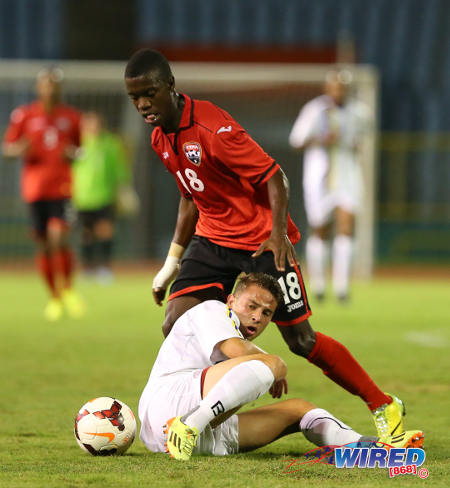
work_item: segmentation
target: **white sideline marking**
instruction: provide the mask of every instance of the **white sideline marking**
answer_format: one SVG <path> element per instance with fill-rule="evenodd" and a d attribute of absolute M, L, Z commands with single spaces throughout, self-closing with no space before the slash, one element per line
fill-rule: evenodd
<path fill-rule="evenodd" d="M 436 334 L 419 332 L 415 331 L 412 331 L 405 334 L 405 340 L 409 342 L 415 343 L 425 347 L 436 348 L 448 348 L 448 340 L 444 337 L 440 335 Z"/>

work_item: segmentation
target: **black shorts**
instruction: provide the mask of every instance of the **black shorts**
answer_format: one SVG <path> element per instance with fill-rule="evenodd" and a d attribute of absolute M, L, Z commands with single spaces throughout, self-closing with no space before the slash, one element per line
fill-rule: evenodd
<path fill-rule="evenodd" d="M 87 210 L 78 210 L 77 215 L 78 223 L 84 228 L 90 229 L 92 230 L 96 223 L 101 220 L 105 219 L 111 221 L 114 219 L 114 209 L 113 205 L 108 205 L 98 209 L 86 211 Z"/>
<path fill-rule="evenodd" d="M 241 272 L 263 272 L 271 275 L 277 279 L 284 293 L 284 303 L 278 307 L 272 320 L 278 325 L 293 325 L 307 319 L 311 314 L 299 265 L 291 268 L 288 264 L 285 271 L 281 272 L 275 268 L 273 252 L 265 252 L 257 258 L 252 258 L 253 251 L 249 251 L 229 248 L 218 245 L 203 237 L 194 236 L 187 252 L 181 263 L 180 271 L 170 290 L 169 300 L 179 296 L 197 293 L 208 288 L 214 288 L 217 292 L 216 298 L 223 301 L 232 291 L 236 279 Z"/>
<path fill-rule="evenodd" d="M 46 234 L 49 221 L 55 219 L 60 221 L 67 225 L 69 224 L 70 218 L 70 199 L 59 199 L 57 200 L 44 200 L 32 202 L 29 205 L 32 227 L 35 233 L 40 236 L 44 236 Z"/>

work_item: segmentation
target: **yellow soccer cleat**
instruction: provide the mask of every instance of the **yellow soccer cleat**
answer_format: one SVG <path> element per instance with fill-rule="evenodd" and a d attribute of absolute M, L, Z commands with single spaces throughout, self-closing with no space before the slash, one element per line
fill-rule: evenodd
<path fill-rule="evenodd" d="M 44 310 L 44 316 L 48 321 L 53 322 L 60 320 L 63 315 L 64 310 L 63 309 L 63 305 L 60 299 L 53 297 L 48 302 Z"/>
<path fill-rule="evenodd" d="M 65 308 L 69 316 L 73 318 L 79 318 L 84 316 L 86 308 L 84 302 L 78 294 L 74 290 L 70 289 L 65 289 L 62 294 L 62 300 Z"/>
<path fill-rule="evenodd" d="M 386 393 L 388 395 L 392 398 L 392 402 L 389 404 L 385 404 L 372 411 L 373 416 L 378 435 L 381 439 L 390 436 L 394 436 L 403 432 L 404 432 L 402 417 L 406 414 L 404 403 L 400 399 L 393 395 Z"/>
<path fill-rule="evenodd" d="M 379 439 L 377 444 L 381 443 L 386 445 L 382 447 L 391 448 L 422 448 L 424 440 L 424 435 L 422 431 L 418 430 L 411 430 L 400 433 L 394 436 L 388 436 Z"/>
<path fill-rule="evenodd" d="M 188 426 L 181 421 L 181 417 L 180 416 L 170 419 L 167 423 L 165 433 L 167 433 L 167 448 L 172 457 L 178 460 L 188 461 L 192 454 L 193 450 L 197 444 L 199 432 L 196 428 Z"/>

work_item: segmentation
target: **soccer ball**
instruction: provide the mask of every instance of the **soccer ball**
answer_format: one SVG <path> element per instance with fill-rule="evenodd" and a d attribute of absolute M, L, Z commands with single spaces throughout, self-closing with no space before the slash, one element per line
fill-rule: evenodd
<path fill-rule="evenodd" d="M 81 449 L 95 456 L 103 456 L 123 454 L 130 446 L 135 438 L 136 430 L 136 421 L 132 410 L 124 403 L 117 399 L 109 397 L 99 397 L 91 400 L 81 407 L 75 419 L 74 432 L 77 442 Z"/>

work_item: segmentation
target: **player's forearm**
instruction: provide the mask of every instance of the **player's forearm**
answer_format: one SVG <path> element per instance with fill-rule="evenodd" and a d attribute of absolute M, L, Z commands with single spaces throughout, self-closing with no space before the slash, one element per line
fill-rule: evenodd
<path fill-rule="evenodd" d="M 10 143 L 4 142 L 2 145 L 2 153 L 3 157 L 8 158 L 12 158 L 21 157 L 24 153 L 26 149 L 26 145 L 21 141 Z"/>
<path fill-rule="evenodd" d="M 195 203 L 191 200 L 181 197 L 179 205 L 177 220 L 172 242 L 186 248 L 190 241 L 195 231 L 196 225 L 198 218 L 198 211 Z"/>
<path fill-rule="evenodd" d="M 287 233 L 287 221 L 289 197 L 289 183 L 283 171 L 280 169 L 269 179 L 267 183 L 269 202 L 272 212 L 272 233 L 276 233 L 280 235 L 283 235 Z"/>
<path fill-rule="evenodd" d="M 251 342 L 247 340 L 235 337 L 226 340 L 219 344 L 219 349 L 224 355 L 230 359 L 243 356 L 257 354 L 267 354 L 266 352 Z"/>
<path fill-rule="evenodd" d="M 166 288 L 175 278 L 180 268 L 180 262 L 186 248 L 190 241 L 195 230 L 198 214 L 195 204 L 191 201 L 181 197 L 176 226 L 173 238 L 164 264 L 155 277 L 153 281 L 154 298 L 159 306 L 164 296 Z"/>

